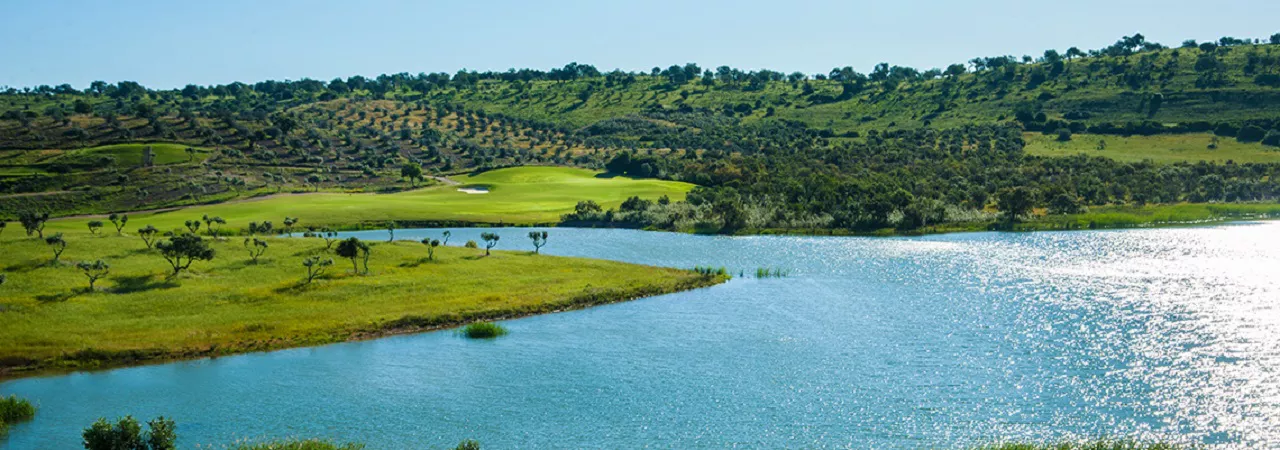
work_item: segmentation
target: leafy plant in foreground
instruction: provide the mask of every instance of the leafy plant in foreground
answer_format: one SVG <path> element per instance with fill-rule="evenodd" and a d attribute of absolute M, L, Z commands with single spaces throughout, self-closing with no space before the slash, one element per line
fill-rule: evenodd
<path fill-rule="evenodd" d="M 115 424 L 110 423 L 104 418 L 100 418 L 82 433 L 85 450 L 171 450 L 176 449 L 176 426 L 174 422 L 161 416 L 146 423 L 149 431 L 143 431 L 141 424 L 131 416 L 126 416 L 117 420 Z"/>

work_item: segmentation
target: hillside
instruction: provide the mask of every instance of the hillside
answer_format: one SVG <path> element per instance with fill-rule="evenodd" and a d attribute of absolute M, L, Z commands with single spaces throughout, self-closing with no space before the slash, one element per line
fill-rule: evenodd
<path fill-rule="evenodd" d="M 255 83 L 151 90 L 132 82 L 95 83 L 83 92 L 66 85 L 0 92 L 0 216 L 36 207 L 67 214 L 193 204 L 277 192 L 314 190 L 376 192 L 398 191 L 414 184 L 401 171 L 407 165 L 422 167 L 426 173 L 456 173 L 516 165 L 567 165 L 692 182 L 713 189 L 691 201 L 730 199 L 748 210 L 768 203 L 788 206 L 744 212 L 744 226 L 755 228 L 899 226 L 915 197 L 939 203 L 928 216 L 946 222 L 990 213 L 1002 189 L 1031 187 L 1029 211 L 1045 210 L 1060 193 L 1068 197 L 1053 209 L 1071 211 L 1088 205 L 1273 200 L 1280 130 L 1280 34 L 1267 42 L 1231 38 L 1167 48 L 1134 35 L 1101 50 L 1049 50 L 1039 57 L 986 57 L 929 71 L 883 64 L 867 75 L 845 67 L 817 75 L 677 65 L 645 73 L 607 72 L 576 63 L 550 71 L 468 72 Z M 1155 192 L 1126 180 L 1136 169 L 1118 169 L 1112 164 L 1138 164 L 1137 173 L 1170 171 L 1159 166 L 1212 161 L 1210 168 L 1191 168 L 1169 192 Z M 1095 174 L 1063 181 L 1044 170 L 1082 153 Z M 691 204 L 684 218 L 725 225 L 725 214 Z M 978 142 L 1003 155 L 999 169 L 983 162 Z M 941 173 L 933 169 L 953 163 L 994 173 Z M 137 145 L 150 145 L 158 157 L 149 163 L 141 162 Z M 1030 178 L 1010 183 L 1000 170 Z M 819 200 L 827 190 L 840 193 L 841 200 Z M 832 184 L 851 183 L 861 187 L 824 189 Z M 1231 166 L 1238 162 L 1261 165 L 1243 170 Z"/>

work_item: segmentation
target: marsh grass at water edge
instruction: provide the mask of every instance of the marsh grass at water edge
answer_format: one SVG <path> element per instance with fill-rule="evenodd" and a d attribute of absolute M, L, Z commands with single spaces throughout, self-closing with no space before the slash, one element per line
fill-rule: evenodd
<path fill-rule="evenodd" d="M 471 339 L 490 339 L 505 335 L 509 332 L 501 325 L 491 322 L 476 322 L 468 325 L 460 330 L 461 335 Z"/>

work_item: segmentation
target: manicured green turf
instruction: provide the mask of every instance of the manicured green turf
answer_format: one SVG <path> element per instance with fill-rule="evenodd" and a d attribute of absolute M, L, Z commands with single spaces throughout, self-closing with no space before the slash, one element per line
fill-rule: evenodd
<path fill-rule="evenodd" d="M 1280 162 L 1280 148 L 1265 146 L 1259 143 L 1241 143 L 1233 138 L 1218 138 L 1217 149 L 1208 149 L 1214 137 L 1210 133 L 1195 134 L 1176 134 L 1128 137 L 1107 135 L 1076 134 L 1067 142 L 1059 142 L 1056 135 L 1046 135 L 1039 133 L 1027 133 L 1023 135 L 1027 143 L 1025 150 L 1029 154 L 1043 156 L 1071 156 L 1079 154 L 1105 157 L 1122 161 L 1134 161 L 1151 160 L 1158 163 L 1209 161 L 1224 162 L 1229 160 L 1239 163 L 1271 163 Z M 1105 141 L 1105 149 L 1098 150 L 1099 140 Z"/>
<path fill-rule="evenodd" d="M 193 146 L 169 143 L 131 143 L 125 144 L 108 145 L 84 149 L 76 151 L 91 155 L 112 155 L 116 160 L 116 165 L 128 167 L 141 165 L 144 148 L 150 145 L 155 155 L 154 165 L 160 165 L 186 162 L 190 159 L 185 149 Z M 198 152 L 193 158 L 198 161 L 207 156 L 208 151 L 194 146 Z"/>
<path fill-rule="evenodd" d="M 438 248 L 435 260 L 427 260 L 427 249 L 419 242 L 373 243 L 368 275 L 353 275 L 352 262 L 326 251 L 323 240 L 311 238 L 267 238 L 269 249 L 257 264 L 251 263 L 241 239 L 231 238 L 215 243 L 216 259 L 194 263 L 189 272 L 168 280 L 168 265 L 156 251 L 146 249 L 141 239 L 131 236 L 92 236 L 86 232 L 66 233 L 68 246 L 59 264 L 50 264 L 52 253 L 44 241 L 11 231 L 0 235 L 0 246 L 5 252 L 0 268 L 9 280 L 0 287 L 0 366 L 36 366 L 42 368 L 126 363 L 132 360 L 207 355 L 322 343 L 403 330 L 413 330 L 564 309 L 676 291 L 718 282 L 721 278 L 697 275 L 692 272 L 598 260 L 535 255 L 521 249 L 519 236 L 508 236 L 510 250 L 483 257 L 483 250 L 446 247 Z M 111 266 L 110 276 L 98 282 L 98 290 L 86 293 L 87 279 L 72 263 L 105 259 Z M 327 276 L 307 285 L 302 261 L 310 255 L 336 259 Z"/>
<path fill-rule="evenodd" d="M 285 216 L 300 218 L 300 226 L 354 226 L 388 220 L 407 221 L 454 221 L 517 224 L 557 222 L 562 214 L 572 211 L 578 200 L 593 200 L 605 207 L 615 207 L 630 196 L 654 199 L 666 194 L 674 201 L 683 199 L 693 185 L 662 180 L 598 177 L 596 172 L 565 167 L 520 167 L 452 177 L 464 185 L 458 186 L 440 186 L 392 194 L 364 194 L 322 193 L 285 196 L 227 204 L 192 207 L 176 211 L 153 214 L 130 214 L 129 231 L 150 224 L 164 230 L 181 227 L 185 220 L 200 219 L 204 215 L 219 216 L 228 221 L 227 229 L 245 229 L 251 221 L 271 221 L 278 226 Z M 52 221 L 48 228 L 60 230 L 81 230 L 88 219 Z M 468 186 L 489 188 L 488 194 L 469 194 L 457 191 Z"/>

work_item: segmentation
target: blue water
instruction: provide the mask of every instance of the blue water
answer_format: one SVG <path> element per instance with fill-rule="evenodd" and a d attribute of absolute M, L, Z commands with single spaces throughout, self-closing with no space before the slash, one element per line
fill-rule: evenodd
<path fill-rule="evenodd" d="M 0 446 L 17 449 L 78 448 L 78 432 L 99 416 L 174 417 L 183 448 L 296 436 L 366 442 L 371 449 L 442 448 L 473 437 L 489 448 L 718 448 L 729 447 L 948 448 L 1009 439 L 1042 441 L 1103 436 L 1128 436 L 1243 448 L 1280 448 L 1280 222 L 1192 228 L 1021 234 L 979 233 L 905 238 L 715 237 L 619 230 L 553 229 L 544 252 L 668 266 L 721 265 L 748 275 L 720 286 L 590 309 L 507 321 L 510 335 L 493 341 L 463 340 L 446 331 L 359 342 L 90 373 L 18 380 L 0 384 L 0 393 L 21 395 L 40 405 L 35 421 L 17 426 Z M 531 249 L 523 229 L 454 229 L 451 246 L 493 230 L 504 236 L 498 249 Z M 758 266 L 788 269 L 789 278 L 750 278 Z M 397 239 L 439 237 L 439 230 L 397 230 Z M 386 239 L 386 231 L 351 233 L 369 239 Z"/>

